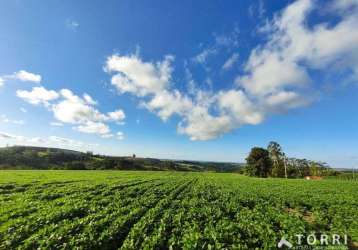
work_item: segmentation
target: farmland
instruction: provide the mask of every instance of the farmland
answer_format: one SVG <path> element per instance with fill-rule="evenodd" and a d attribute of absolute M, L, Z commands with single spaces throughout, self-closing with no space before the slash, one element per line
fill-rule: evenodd
<path fill-rule="evenodd" d="M 307 235 L 314 232 L 318 239 L 321 234 L 338 234 L 342 237 L 347 234 L 349 244 L 352 248 L 358 243 L 358 185 L 356 181 L 328 180 L 316 181 L 250 178 L 236 174 L 163 172 L 99 171 L 19 171 L 0 171 L 0 249 L 166 249 L 170 248 L 175 249 L 275 249 L 279 240 L 284 236 L 288 241 L 295 242 L 297 234 Z"/>

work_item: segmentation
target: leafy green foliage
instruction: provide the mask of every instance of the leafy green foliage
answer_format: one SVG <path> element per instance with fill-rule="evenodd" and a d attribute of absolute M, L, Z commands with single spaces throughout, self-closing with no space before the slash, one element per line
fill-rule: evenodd
<path fill-rule="evenodd" d="M 272 166 L 272 162 L 269 155 L 269 151 L 263 148 L 255 147 L 253 148 L 252 148 L 250 153 L 248 157 L 246 158 L 247 164 L 247 172 L 250 176 L 263 177 L 268 177 L 270 174 Z"/>
<path fill-rule="evenodd" d="M 292 242 L 295 238 L 295 234 L 308 234 L 309 232 L 347 234 L 351 245 L 358 241 L 358 186 L 353 181 L 329 180 L 316 181 L 251 178 L 235 174 L 122 171 L 18 171 L 0 171 L 0 249 L 169 249 L 275 249 L 280 238 L 284 236 Z"/>

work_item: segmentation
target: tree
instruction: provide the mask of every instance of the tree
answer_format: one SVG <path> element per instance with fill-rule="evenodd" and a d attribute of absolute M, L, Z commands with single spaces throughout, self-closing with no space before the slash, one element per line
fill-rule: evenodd
<path fill-rule="evenodd" d="M 247 164 L 247 173 L 252 176 L 262 177 L 266 178 L 270 174 L 272 166 L 272 162 L 270 158 L 268 150 L 259 147 L 256 147 L 252 148 L 250 153 L 248 157 L 246 158 Z"/>
<path fill-rule="evenodd" d="M 271 175 L 274 177 L 284 177 L 284 175 L 287 179 L 287 174 L 285 154 L 283 153 L 282 148 L 279 143 L 272 141 L 268 145 L 267 149 L 269 153 L 270 158 L 272 162 L 272 168 Z"/>

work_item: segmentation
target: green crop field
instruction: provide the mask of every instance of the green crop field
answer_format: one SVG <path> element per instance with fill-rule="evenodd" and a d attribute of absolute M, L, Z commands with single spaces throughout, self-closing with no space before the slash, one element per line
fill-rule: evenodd
<path fill-rule="evenodd" d="M 276 249 L 278 241 L 283 237 L 289 241 L 296 241 L 296 235 L 314 233 L 318 239 L 321 234 L 338 234 L 343 238 L 346 233 L 351 249 L 358 243 L 358 183 L 353 181 L 333 180 L 317 181 L 251 178 L 234 174 L 160 172 L 91 171 L 0 171 L 0 249 L 187 249 Z"/>

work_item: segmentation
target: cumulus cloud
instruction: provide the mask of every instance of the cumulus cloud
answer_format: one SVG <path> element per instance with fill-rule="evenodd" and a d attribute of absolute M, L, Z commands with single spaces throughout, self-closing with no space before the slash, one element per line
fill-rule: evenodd
<path fill-rule="evenodd" d="M 184 114 L 187 110 L 192 108 L 193 105 L 191 101 L 188 97 L 184 96 L 177 90 L 171 91 L 164 90 L 160 92 L 153 96 L 153 98 L 148 102 L 143 104 L 148 110 L 156 112 L 161 119 L 165 121 L 171 116 L 176 113 L 179 114 Z"/>
<path fill-rule="evenodd" d="M 123 110 L 116 110 L 112 112 L 108 112 L 107 114 L 109 118 L 110 119 L 114 121 L 121 121 L 125 119 L 125 112 L 124 114 Z"/>
<path fill-rule="evenodd" d="M 111 82 L 121 93 L 131 93 L 139 98 L 141 105 L 157 115 L 165 121 L 174 115 L 179 116 L 178 132 L 187 135 L 193 140 L 206 140 L 216 138 L 227 132 L 245 125 L 255 125 L 263 122 L 270 114 L 284 112 L 310 104 L 315 100 L 318 85 L 311 77 L 311 71 L 324 71 L 328 76 L 327 67 L 340 71 L 348 72 L 358 79 L 358 16 L 357 8 L 358 2 L 351 0 L 330 2 L 330 14 L 339 16 L 335 24 L 319 23 L 313 24 L 308 21 L 308 16 L 318 9 L 317 2 L 312 0 L 299 0 L 289 5 L 263 26 L 260 30 L 265 37 L 267 42 L 253 49 L 244 65 L 244 72 L 236 77 L 235 84 L 229 89 L 215 93 L 198 89 L 190 72 L 186 67 L 186 79 L 190 84 L 188 93 L 184 93 L 174 87 L 172 79 L 174 57 L 165 57 L 162 61 L 154 62 L 144 61 L 138 54 L 127 56 L 114 55 L 108 58 L 105 68 L 107 72 L 113 74 Z M 205 63 L 212 51 L 205 50 L 194 59 L 200 63 Z M 236 62 L 238 54 L 233 53 L 223 67 L 229 69 Z"/>
<path fill-rule="evenodd" d="M 97 103 L 89 94 L 84 94 L 82 98 L 76 95 L 70 89 L 63 89 L 58 92 L 51 90 L 47 90 L 42 87 L 36 87 L 31 90 L 33 91 L 17 90 L 17 96 L 32 104 L 37 105 L 41 104 L 47 107 L 51 111 L 53 112 L 54 118 L 58 121 L 50 123 L 53 126 L 62 126 L 64 123 L 77 125 L 73 128 L 79 132 L 103 135 L 110 134 L 110 129 L 106 122 L 122 122 L 125 118 L 125 114 L 121 108 L 106 114 L 101 112 L 96 108 Z"/>
<path fill-rule="evenodd" d="M 20 71 L 14 73 L 11 77 L 18 80 L 25 82 L 29 82 L 40 83 L 42 78 L 41 75 L 35 74 L 24 70 L 20 70 Z"/>
<path fill-rule="evenodd" d="M 102 135 L 109 134 L 110 130 L 109 126 L 103 123 L 109 121 L 122 121 L 126 118 L 123 110 L 116 110 L 107 114 L 102 113 L 93 106 L 97 103 L 87 94 L 85 94 L 83 99 L 78 96 L 73 94 L 70 90 L 66 89 L 62 89 L 60 92 L 63 99 L 57 103 L 52 106 L 52 110 L 56 119 L 61 122 L 66 123 L 75 124 L 79 124 L 74 128 L 77 130 L 84 133 L 89 133 Z"/>
<path fill-rule="evenodd" d="M 41 75 L 29 72 L 25 70 L 21 70 L 19 71 L 12 73 L 14 74 L 0 76 L 0 87 L 4 85 L 7 80 L 16 80 L 24 82 L 40 83 L 42 79 Z"/>
<path fill-rule="evenodd" d="M 207 108 L 202 106 L 196 106 L 190 111 L 186 114 L 184 118 L 184 122 L 179 123 L 178 128 L 178 133 L 185 134 L 189 136 L 191 140 L 208 140 L 216 138 L 220 135 L 230 131 L 233 128 L 230 117 L 225 115 L 217 116 L 213 116 L 209 113 Z"/>
<path fill-rule="evenodd" d="M 21 90 L 17 90 L 16 93 L 17 96 L 27 102 L 31 104 L 36 105 L 42 104 L 49 107 L 50 103 L 49 102 L 59 98 L 59 94 L 55 91 L 51 90 L 48 90 L 43 87 L 34 87 L 31 91 Z"/>
<path fill-rule="evenodd" d="M 266 45 L 255 49 L 251 54 L 245 69 L 247 74 L 237 78 L 236 82 L 246 90 L 252 94 L 257 95 L 265 95 L 279 92 L 286 88 L 299 88 L 308 83 L 310 80 L 308 69 L 322 70 L 329 66 L 334 68 L 341 67 L 351 70 L 356 77 L 358 76 L 357 66 L 358 64 L 358 31 L 356 28 L 358 24 L 358 16 L 357 12 L 342 12 L 341 21 L 334 26 L 324 23 L 320 23 L 309 27 L 307 23 L 308 15 L 318 7 L 315 1 L 309 0 L 299 0 L 288 6 L 281 14 L 276 16 L 272 22 L 265 26 L 265 30 L 268 34 L 269 40 Z M 339 5 L 341 9 L 348 8 L 354 1 L 348 1 L 343 4 L 344 1 L 334 1 L 334 5 Z M 335 65 L 338 61 L 339 65 Z"/>
<path fill-rule="evenodd" d="M 178 132 L 188 134 L 192 140 L 203 140 L 215 138 L 223 130 L 228 131 L 230 128 L 224 129 L 223 128 L 231 125 L 228 117 L 215 117 L 209 114 L 209 107 L 208 103 L 212 102 L 213 97 L 208 96 L 202 91 L 198 91 L 193 99 L 177 90 L 172 88 L 171 79 L 172 68 L 171 64 L 173 57 L 168 62 L 168 55 L 162 62 L 144 62 L 138 55 L 124 56 L 115 55 L 108 58 L 105 69 L 109 72 L 114 73 L 111 83 L 118 88 L 120 93 L 130 92 L 141 98 L 141 106 L 144 107 L 158 115 L 161 119 L 165 121 L 175 114 L 181 116 L 182 120 L 178 126 Z M 123 90 L 122 85 L 118 85 L 118 77 L 125 78 L 128 85 Z M 164 66 L 165 70 L 157 65 Z M 143 68 L 149 69 L 144 72 Z M 131 61 L 134 63 L 127 63 Z"/>
<path fill-rule="evenodd" d="M 302 97 L 298 93 L 291 91 L 283 91 L 275 93 L 269 96 L 265 99 L 265 105 L 268 109 L 272 109 L 272 111 L 285 111 L 289 109 L 295 108 L 309 104 L 311 101 L 310 99 Z"/>
<path fill-rule="evenodd" d="M 56 119 L 61 122 L 75 124 L 80 124 L 85 123 L 89 121 L 101 121 L 107 118 L 105 115 L 101 113 L 91 105 L 90 105 L 84 100 L 78 96 L 73 94 L 70 90 L 66 89 L 62 89 L 60 92 L 62 99 L 57 103 L 52 105 L 52 110 Z"/>
<path fill-rule="evenodd" d="M 255 125 L 260 123 L 264 120 L 264 115 L 260 109 L 260 107 L 250 101 L 243 91 L 239 90 L 231 90 L 224 92 L 220 92 L 218 96 L 218 106 L 228 115 L 233 119 L 236 128 L 244 124 L 248 124 Z"/>
<path fill-rule="evenodd" d="M 181 114 L 191 107 L 191 102 L 187 97 L 182 95 L 178 90 L 169 91 L 170 87 L 171 75 L 173 70 L 171 64 L 174 59 L 171 55 L 165 56 L 164 61 L 154 62 L 144 62 L 138 55 L 124 56 L 115 55 L 108 58 L 105 68 L 106 72 L 114 73 L 111 82 L 118 90 L 121 93 L 128 92 L 140 97 L 148 96 L 151 100 L 142 102 L 142 106 L 153 112 L 157 113 L 161 118 L 162 120 L 166 120 L 175 113 Z"/>
<path fill-rule="evenodd" d="M 149 94 L 153 94 L 166 88 L 171 79 L 172 68 L 171 63 L 174 59 L 174 57 L 169 55 L 162 61 L 156 63 L 144 62 L 135 55 L 133 55 L 126 57 L 122 57 L 118 55 L 113 55 L 107 59 L 105 70 L 108 72 L 117 72 L 117 74 L 112 77 L 112 83 L 117 89 L 121 93 L 129 92 L 138 96 L 144 96 Z"/>

